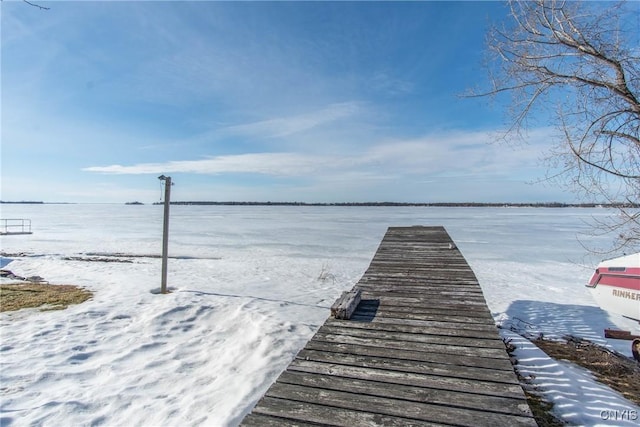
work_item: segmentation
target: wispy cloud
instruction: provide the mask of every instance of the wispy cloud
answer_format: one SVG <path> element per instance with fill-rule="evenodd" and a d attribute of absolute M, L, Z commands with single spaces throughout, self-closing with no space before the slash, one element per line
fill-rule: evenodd
<path fill-rule="evenodd" d="M 372 76 L 369 81 L 371 87 L 379 91 L 389 95 L 396 96 L 406 95 L 410 93 L 414 90 L 414 85 L 412 82 L 395 77 L 384 71 L 379 71 Z"/>
<path fill-rule="evenodd" d="M 548 131 L 540 130 L 530 146 L 524 146 L 517 150 L 491 143 L 491 132 L 456 132 L 448 134 L 431 135 L 415 139 L 386 141 L 375 143 L 361 153 L 348 155 L 321 154 L 302 152 L 268 152 L 218 156 L 192 160 L 180 160 L 156 163 L 141 163 L 127 166 L 119 165 L 85 167 L 83 171 L 111 174 L 140 174 L 183 173 L 206 174 L 245 173 L 287 177 L 299 177 L 333 179 L 339 177 L 371 180 L 407 176 L 433 177 L 438 176 L 470 176 L 484 174 L 513 174 L 535 165 L 535 156 L 548 138 Z"/>
<path fill-rule="evenodd" d="M 314 171 L 322 163 L 326 164 L 327 160 L 301 154 L 289 153 L 249 153 L 245 154 L 220 156 L 197 160 L 171 161 L 163 163 L 145 163 L 128 166 L 117 165 L 103 166 L 95 166 L 83 168 L 84 171 L 112 174 L 133 174 L 182 173 L 209 174 L 236 173 L 249 173 L 279 176 L 300 176 Z"/>
<path fill-rule="evenodd" d="M 362 107 L 360 103 L 353 101 L 349 102 L 331 104 L 325 108 L 309 113 L 290 116 L 289 117 L 275 118 L 246 124 L 227 127 L 221 132 L 229 134 L 258 136 L 272 138 L 280 138 L 289 136 L 306 131 L 344 119 L 350 118 L 362 111 Z"/>

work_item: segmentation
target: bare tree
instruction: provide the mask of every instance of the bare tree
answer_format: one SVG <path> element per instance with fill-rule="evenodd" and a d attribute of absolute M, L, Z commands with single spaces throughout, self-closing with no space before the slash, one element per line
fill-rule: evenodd
<path fill-rule="evenodd" d="M 512 96 L 508 113 L 509 125 L 503 136 L 524 138 L 524 130 L 542 117 L 550 116 L 552 123 L 559 132 L 558 142 L 547 159 L 552 170 L 562 170 L 559 174 L 546 178 L 564 184 L 570 189 L 600 202 L 611 203 L 619 207 L 620 214 L 615 220 L 597 223 L 599 231 L 616 233 L 614 249 L 640 247 L 640 214 L 637 209 L 640 203 L 640 44 L 639 39 L 640 7 L 638 3 L 584 3 L 550 0 L 509 0 L 510 20 L 501 27 L 494 26 L 489 33 L 487 66 L 491 87 L 485 92 L 475 92 L 473 96 L 495 96 L 507 91 Z"/>

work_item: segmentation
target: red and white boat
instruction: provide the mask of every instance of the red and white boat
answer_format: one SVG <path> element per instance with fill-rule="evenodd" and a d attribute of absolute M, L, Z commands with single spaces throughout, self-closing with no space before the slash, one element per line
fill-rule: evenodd
<path fill-rule="evenodd" d="M 629 255 L 603 261 L 599 264 L 588 285 L 594 298 L 600 307 L 604 310 L 622 315 L 640 322 L 640 253 Z"/>

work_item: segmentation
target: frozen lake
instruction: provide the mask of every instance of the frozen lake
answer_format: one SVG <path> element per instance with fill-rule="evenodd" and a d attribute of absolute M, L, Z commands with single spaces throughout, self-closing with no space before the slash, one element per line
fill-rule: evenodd
<path fill-rule="evenodd" d="M 629 355 L 628 343 L 603 340 L 602 331 L 606 326 L 638 331 L 637 323 L 599 310 L 585 286 L 599 258 L 588 255 L 577 236 L 591 229 L 585 222 L 615 214 L 615 210 L 575 208 L 314 207 L 304 206 L 172 206 L 170 227 L 169 296 L 151 293 L 160 286 L 160 259 L 144 256 L 161 254 L 163 206 L 143 205 L 2 205 L 2 218 L 31 218 L 33 234 L 0 238 L 4 267 L 21 276 L 40 275 L 52 283 L 82 285 L 96 292 L 92 301 L 58 312 L 23 311 L 1 314 L 2 339 L 1 356 L 2 425 L 236 425 L 330 313 L 328 308 L 343 290 L 349 289 L 360 279 L 388 226 L 444 225 L 478 277 L 489 306 L 498 324 L 521 318 L 546 335 L 574 334 L 609 345 Z M 117 253 L 131 255 L 128 262 L 86 262 L 76 258 Z M 582 243 L 595 246 L 608 244 L 606 238 L 582 238 Z"/>

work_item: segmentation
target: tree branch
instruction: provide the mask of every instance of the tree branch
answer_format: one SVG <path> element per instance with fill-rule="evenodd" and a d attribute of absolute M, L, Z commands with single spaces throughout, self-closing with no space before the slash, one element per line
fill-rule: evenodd
<path fill-rule="evenodd" d="M 31 2 L 27 0 L 22 0 L 26 3 L 31 6 L 38 8 L 42 10 L 50 10 L 50 8 L 49 7 L 45 7 Z"/>

